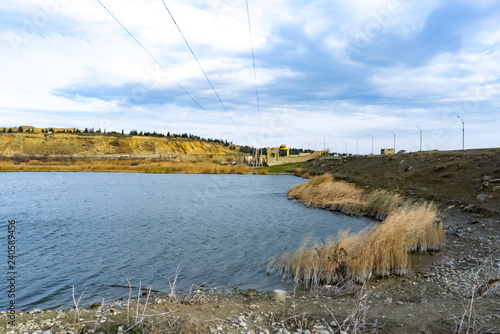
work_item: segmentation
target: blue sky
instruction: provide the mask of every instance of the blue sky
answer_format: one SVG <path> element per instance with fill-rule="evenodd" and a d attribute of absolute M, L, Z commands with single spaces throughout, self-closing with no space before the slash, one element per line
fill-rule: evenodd
<path fill-rule="evenodd" d="M 0 126 L 34 125 L 40 127 L 86 127 L 183 133 L 187 132 L 260 147 L 284 144 L 295 147 L 353 152 L 371 153 L 373 136 L 374 150 L 392 147 L 395 133 L 397 149 L 418 150 L 421 127 L 424 149 L 461 149 L 463 125 L 457 115 L 465 121 L 466 148 L 500 147 L 500 2 L 489 0 L 470 1 L 460 0 L 385 1 L 379 0 L 325 1 L 249 0 L 260 104 L 260 113 L 257 104 L 245 0 L 164 0 L 168 6 L 224 104 L 225 110 L 210 87 L 160 0 L 101 0 L 167 71 L 160 68 L 113 19 L 96 0 L 77 1 L 61 0 L 4 0 L 0 5 Z M 201 105 L 203 110 L 178 86 L 176 81 Z"/>

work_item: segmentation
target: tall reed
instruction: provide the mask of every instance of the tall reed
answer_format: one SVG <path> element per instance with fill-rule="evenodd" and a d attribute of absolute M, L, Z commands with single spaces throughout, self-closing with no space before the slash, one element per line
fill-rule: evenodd
<path fill-rule="evenodd" d="M 311 284 L 335 284 L 350 279 L 363 281 L 373 276 L 404 275 L 410 271 L 409 252 L 421 252 L 438 249 L 444 240 L 444 232 L 442 226 L 436 223 L 437 210 L 434 204 L 426 202 L 416 203 L 406 202 L 397 194 L 381 190 L 377 190 L 367 193 L 353 185 L 345 182 L 334 182 L 330 175 L 322 175 L 289 190 L 288 197 L 299 200 L 308 206 L 313 205 L 352 214 L 361 214 L 385 219 L 380 223 L 373 224 L 356 234 L 342 231 L 320 243 L 310 243 L 311 236 L 307 237 L 294 254 L 285 253 L 275 262 L 271 264 L 271 268 L 287 276 L 293 276 L 296 282 L 302 281 L 307 286 Z"/>

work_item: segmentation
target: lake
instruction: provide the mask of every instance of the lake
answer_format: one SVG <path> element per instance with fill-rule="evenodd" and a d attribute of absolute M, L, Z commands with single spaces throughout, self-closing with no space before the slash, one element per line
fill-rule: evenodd
<path fill-rule="evenodd" d="M 283 287 L 280 276 L 266 274 L 267 262 L 275 255 L 288 251 L 293 252 L 309 233 L 313 232 L 317 241 L 335 235 L 339 229 L 360 230 L 372 222 L 368 219 L 352 217 L 312 208 L 287 200 L 286 193 L 290 187 L 305 180 L 297 177 L 282 175 L 213 175 L 106 173 L 0 173 L 1 206 L 0 211 L 0 247 L 3 251 L 0 267 L 2 273 L 7 273 L 7 226 L 9 220 L 16 219 L 16 306 L 22 310 L 72 307 L 72 285 L 78 295 L 87 287 L 82 303 L 86 304 L 98 301 L 105 297 L 107 301 L 128 296 L 128 290 L 108 285 L 127 285 L 126 279 L 130 277 L 133 285 L 150 286 L 154 289 L 169 292 L 169 279 L 173 280 L 177 267 L 181 266 L 176 289 L 187 291 L 191 285 L 204 283 L 206 287 L 253 289 L 265 291 Z M 0 308 L 5 311 L 8 287 L 5 274 L 0 283 Z"/>

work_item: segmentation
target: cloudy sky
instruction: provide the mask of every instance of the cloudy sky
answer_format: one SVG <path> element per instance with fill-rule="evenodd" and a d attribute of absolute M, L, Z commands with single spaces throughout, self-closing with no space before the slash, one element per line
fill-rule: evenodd
<path fill-rule="evenodd" d="M 375 152 L 392 146 L 396 134 L 396 149 L 419 150 L 421 129 L 424 149 L 462 149 L 462 123 L 458 116 L 465 121 L 465 148 L 500 147 L 500 2 L 492 0 L 399 0 L 306 1 L 302 0 L 248 0 L 252 35 L 249 30 L 245 0 L 164 0 L 223 103 L 218 99 L 169 15 L 162 0 L 99 0 L 70 1 L 66 0 L 3 0 L 0 4 L 0 126 L 32 125 L 39 127 L 92 127 L 118 131 L 138 130 L 197 134 L 259 147 L 283 145 L 321 150 L 325 147 L 341 152 L 370 153 L 373 145 Z M 118 24 L 111 12 L 142 45 L 149 54 Z M 250 35 L 253 41 L 257 81 L 254 76 Z M 255 82 L 259 90 L 260 109 L 257 104 Z"/>

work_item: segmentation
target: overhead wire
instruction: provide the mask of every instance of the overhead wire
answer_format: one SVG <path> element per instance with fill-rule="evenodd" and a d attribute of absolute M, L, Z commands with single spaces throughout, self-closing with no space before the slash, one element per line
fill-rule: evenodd
<path fill-rule="evenodd" d="M 141 48 L 145 52 L 149 55 L 149 56 L 164 72 L 168 74 L 171 78 L 181 89 L 201 110 L 205 111 L 210 118 L 220 127 L 225 131 L 226 131 L 208 111 L 204 108 L 201 105 L 178 81 L 170 74 L 167 70 L 144 46 L 118 19 L 100 0 L 96 0 L 108 13 L 130 36 Z"/>
<path fill-rule="evenodd" d="M 485 123 L 495 121 L 500 120 L 500 118 L 496 118 L 496 119 L 485 120 L 472 122 L 470 121 L 466 123 Z"/>
<path fill-rule="evenodd" d="M 253 69 L 254 74 L 255 88 L 257 104 L 259 120 L 259 126 L 261 132 L 262 130 L 261 119 L 260 108 L 260 104 L 258 87 L 257 82 L 256 68 L 255 61 L 254 49 L 252 33 L 250 16 L 248 0 L 246 0 L 246 4 L 247 14 L 248 24 L 250 39 L 252 55 Z"/>
<path fill-rule="evenodd" d="M 164 6 L 176 27 L 195 60 L 200 68 L 207 81 L 212 89 L 217 98 L 233 124 L 243 139 L 246 141 L 245 136 L 244 136 L 232 117 L 219 95 L 199 61 L 180 28 L 169 9 L 164 0 L 161 1 L 163 2 Z"/>

